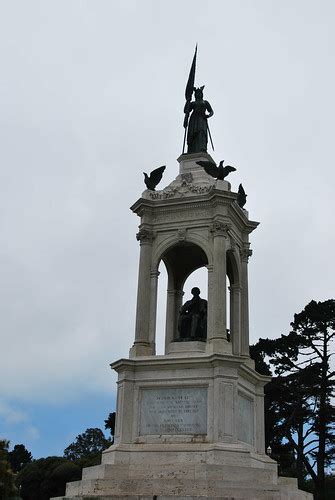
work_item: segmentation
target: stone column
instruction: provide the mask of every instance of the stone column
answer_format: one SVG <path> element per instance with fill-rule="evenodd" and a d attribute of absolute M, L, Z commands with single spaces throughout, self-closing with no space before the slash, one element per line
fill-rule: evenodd
<path fill-rule="evenodd" d="M 177 336 L 178 334 L 178 327 L 179 313 L 182 306 L 183 302 L 184 291 L 182 289 L 179 289 L 175 290 L 175 328 L 174 335 Z"/>
<path fill-rule="evenodd" d="M 249 356 L 249 316 L 248 293 L 248 259 L 252 254 L 252 250 L 249 249 L 249 246 L 247 246 L 241 250 L 241 355 Z"/>
<path fill-rule="evenodd" d="M 207 265 L 208 275 L 208 286 L 207 295 L 208 299 L 207 320 L 207 339 L 211 338 L 211 334 L 209 333 L 213 331 L 213 299 L 212 301 L 213 295 L 213 265 Z"/>
<path fill-rule="evenodd" d="M 168 345 L 173 341 L 175 333 L 175 300 L 176 296 L 174 287 L 170 288 L 169 283 L 168 284 L 167 294 L 166 311 L 166 317 L 165 340 L 165 355 L 168 351 Z"/>
<path fill-rule="evenodd" d="M 149 342 L 152 347 L 153 355 L 156 351 L 155 347 L 156 343 L 156 324 L 157 302 L 157 292 L 159 272 L 158 270 L 154 270 L 156 271 L 151 271 L 150 276 L 150 310 L 149 333 Z"/>
<path fill-rule="evenodd" d="M 241 288 L 239 284 L 234 284 L 230 286 L 230 338 L 232 345 L 232 352 L 236 355 L 240 355 L 241 349 L 241 309 L 240 305 L 241 299 Z"/>
<path fill-rule="evenodd" d="M 151 314 L 151 299 L 150 295 L 151 287 L 151 270 L 152 248 L 153 235 L 152 231 L 142 228 L 136 236 L 140 243 L 140 256 L 139 267 L 136 316 L 135 335 L 135 341 L 133 346 L 130 350 L 129 356 L 133 357 L 153 354 L 152 344 L 150 346 L 149 329 Z"/>
<path fill-rule="evenodd" d="M 211 283 L 209 287 L 209 296 L 208 296 L 209 310 L 208 314 L 212 317 L 209 323 L 210 327 L 207 336 L 207 352 L 231 352 L 231 347 L 226 337 L 226 243 L 227 233 L 231 225 L 217 221 L 214 222 L 211 230 L 213 235 L 213 267 L 211 275 Z"/>
<path fill-rule="evenodd" d="M 168 347 L 171 342 L 173 342 L 177 334 L 179 311 L 182 304 L 182 298 L 185 293 L 181 290 L 176 290 L 171 283 L 171 289 L 168 285 L 167 296 L 166 321 L 165 346 L 165 353 L 168 354 Z"/>

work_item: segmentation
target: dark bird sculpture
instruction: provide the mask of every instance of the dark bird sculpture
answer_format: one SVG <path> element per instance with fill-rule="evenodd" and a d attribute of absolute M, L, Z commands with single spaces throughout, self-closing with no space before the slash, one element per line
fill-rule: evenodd
<path fill-rule="evenodd" d="M 219 180 L 223 180 L 232 172 L 236 171 L 236 168 L 233 167 L 228 165 L 224 167 L 223 166 L 224 160 L 220 161 L 219 166 L 217 166 L 214 162 L 206 161 L 200 161 L 196 162 L 196 163 L 204 168 L 207 174 Z"/>
<path fill-rule="evenodd" d="M 147 188 L 147 189 L 152 190 L 154 191 L 159 182 L 161 181 L 163 173 L 166 167 L 167 166 L 162 166 L 150 172 L 150 176 L 147 175 L 147 173 L 143 172 L 144 176 L 144 181 Z"/>
<path fill-rule="evenodd" d="M 246 200 L 247 196 L 242 185 L 243 184 L 240 184 L 238 189 L 237 202 L 239 206 L 243 209 L 244 205 L 246 204 Z"/>

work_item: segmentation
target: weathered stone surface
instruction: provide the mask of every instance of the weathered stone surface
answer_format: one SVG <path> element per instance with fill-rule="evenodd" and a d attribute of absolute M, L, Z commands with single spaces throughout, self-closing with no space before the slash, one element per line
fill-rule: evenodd
<path fill-rule="evenodd" d="M 257 477 L 249 475 L 245 470 L 238 470 L 239 478 L 235 474 L 228 476 L 230 471 L 226 471 L 227 477 L 219 478 L 215 477 L 197 478 L 182 477 L 179 473 L 176 477 L 171 468 L 170 473 L 159 478 L 151 477 L 144 477 L 144 473 L 139 477 L 108 479 L 85 480 L 78 482 L 70 483 L 67 488 L 66 496 L 61 498 L 93 498 L 110 499 L 119 497 L 134 498 L 144 498 L 148 497 L 169 498 L 216 498 L 267 500 L 311 500 L 312 495 L 298 490 L 292 481 L 275 481 L 266 475 L 262 478 L 259 473 Z M 267 482 L 261 482 L 262 479 Z"/>

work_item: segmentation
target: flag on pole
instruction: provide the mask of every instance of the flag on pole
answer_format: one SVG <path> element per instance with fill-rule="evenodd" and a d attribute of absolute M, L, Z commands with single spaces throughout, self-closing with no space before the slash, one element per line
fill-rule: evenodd
<path fill-rule="evenodd" d="M 190 101 L 191 100 L 194 87 L 195 76 L 196 64 L 197 49 L 197 45 L 196 44 L 195 51 L 191 67 L 188 80 L 185 91 L 185 97 L 186 101 Z"/>
<path fill-rule="evenodd" d="M 194 86 L 195 77 L 196 63 L 197 49 L 197 45 L 196 45 L 193 59 L 185 91 L 185 97 L 186 101 L 185 108 L 185 114 L 183 126 L 186 130 L 188 124 L 189 110 L 189 104 L 191 100 L 193 92 Z M 185 139 L 184 142 L 185 144 Z M 183 149 L 184 151 L 184 146 Z"/>

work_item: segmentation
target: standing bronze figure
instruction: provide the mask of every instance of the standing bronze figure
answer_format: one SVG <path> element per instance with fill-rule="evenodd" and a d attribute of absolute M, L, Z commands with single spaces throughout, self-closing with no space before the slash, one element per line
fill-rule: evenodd
<path fill-rule="evenodd" d="M 195 52 L 190 71 L 188 80 L 185 91 L 185 96 L 186 102 L 184 108 L 185 117 L 184 118 L 184 125 L 185 131 L 183 147 L 183 154 L 185 148 L 186 132 L 187 134 L 187 153 L 207 152 L 208 134 L 211 138 L 207 121 L 214 113 L 212 108 L 209 102 L 203 99 L 203 92 L 204 86 L 197 88 L 194 87 L 195 73 L 196 66 L 197 46 Z M 192 100 L 193 91 L 195 99 L 193 102 Z M 212 148 L 214 149 L 213 144 L 211 139 Z"/>
<path fill-rule="evenodd" d="M 207 119 L 211 117 L 214 113 L 209 102 L 203 99 L 203 90 L 204 86 L 194 89 L 195 100 L 190 102 L 186 102 L 184 109 L 184 113 L 186 114 L 192 113 L 189 120 L 188 126 L 187 137 L 188 153 L 207 152 L 208 132 L 208 128 Z"/>

